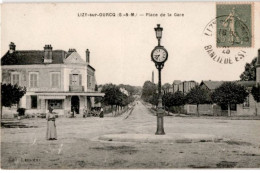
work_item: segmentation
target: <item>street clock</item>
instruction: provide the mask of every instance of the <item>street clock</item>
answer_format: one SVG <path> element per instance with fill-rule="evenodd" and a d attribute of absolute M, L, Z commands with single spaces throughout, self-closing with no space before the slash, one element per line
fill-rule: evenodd
<path fill-rule="evenodd" d="M 160 64 L 164 63 L 167 59 L 168 57 L 168 53 L 166 49 L 162 46 L 156 46 L 152 51 L 151 55 L 152 61 L 156 63 L 156 64 Z"/>

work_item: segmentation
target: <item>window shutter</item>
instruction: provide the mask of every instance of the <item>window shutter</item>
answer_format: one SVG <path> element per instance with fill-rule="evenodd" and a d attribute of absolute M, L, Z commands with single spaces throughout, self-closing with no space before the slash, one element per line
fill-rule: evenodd
<path fill-rule="evenodd" d="M 26 109 L 31 109 L 31 97 L 32 96 L 28 95 L 26 97 Z"/>
<path fill-rule="evenodd" d="M 72 74 L 70 74 L 69 77 L 69 84 L 72 85 Z"/>
<path fill-rule="evenodd" d="M 30 81 L 28 82 L 30 82 L 29 86 L 32 87 L 33 87 L 33 76 L 34 75 L 30 74 Z"/>
<path fill-rule="evenodd" d="M 55 74 L 51 74 L 52 81 L 50 82 L 52 82 L 51 85 L 53 87 L 55 87 Z"/>
<path fill-rule="evenodd" d="M 35 74 L 35 87 L 38 87 L 38 76 L 39 75 Z"/>
<path fill-rule="evenodd" d="M 82 83 L 82 76 L 83 75 L 79 74 L 79 84 L 81 87 Z"/>

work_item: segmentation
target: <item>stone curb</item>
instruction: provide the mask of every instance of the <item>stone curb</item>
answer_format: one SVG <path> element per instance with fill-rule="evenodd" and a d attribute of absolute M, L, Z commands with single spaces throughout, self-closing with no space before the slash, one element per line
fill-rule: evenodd
<path fill-rule="evenodd" d="M 98 139 L 102 141 L 107 141 L 128 142 L 132 142 L 151 143 L 188 143 L 207 142 L 218 142 L 224 139 L 221 138 L 213 135 L 205 134 L 201 134 L 181 133 L 172 133 L 170 134 L 163 135 L 147 134 L 112 134 L 100 136 Z"/>

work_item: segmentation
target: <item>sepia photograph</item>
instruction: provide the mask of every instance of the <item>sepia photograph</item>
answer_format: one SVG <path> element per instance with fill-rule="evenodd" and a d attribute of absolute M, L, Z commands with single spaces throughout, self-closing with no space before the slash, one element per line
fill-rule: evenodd
<path fill-rule="evenodd" d="M 1 4 L 1 136 L 1 169 L 6 170 L 74 169 L 78 170 L 139 169 L 214 169 L 218 170 L 235 169 L 260 169 L 260 12 L 260 2 L 227 2 L 96 2 L 74 3 L 5 3 Z"/>

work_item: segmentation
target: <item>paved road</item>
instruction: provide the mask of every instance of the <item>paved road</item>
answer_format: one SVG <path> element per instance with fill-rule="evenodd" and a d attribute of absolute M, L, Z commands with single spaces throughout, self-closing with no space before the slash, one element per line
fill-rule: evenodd
<path fill-rule="evenodd" d="M 117 117 L 110 117 L 100 118 L 96 117 L 86 118 L 76 118 L 72 119 L 66 118 L 57 118 L 58 141 L 45 141 L 46 123 L 45 119 L 32 119 L 22 120 L 22 122 L 33 126 L 37 126 L 37 128 L 6 128 L 1 130 L 1 154 L 2 158 L 1 162 L 3 168 L 77 168 L 164 168 L 201 168 L 254 167 L 260 167 L 260 153 L 259 149 L 260 145 L 260 121 L 250 120 L 236 120 L 202 119 L 169 117 L 165 117 L 165 133 L 204 133 L 217 135 L 230 140 L 217 143 L 210 142 L 194 143 L 158 144 L 146 143 L 136 143 L 104 142 L 96 141 L 97 137 L 107 134 L 139 133 L 150 134 L 154 134 L 156 130 L 156 117 L 140 102 L 138 102 L 129 116 L 129 112 Z"/>

